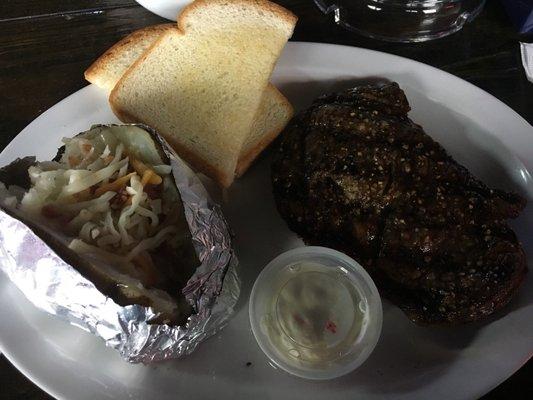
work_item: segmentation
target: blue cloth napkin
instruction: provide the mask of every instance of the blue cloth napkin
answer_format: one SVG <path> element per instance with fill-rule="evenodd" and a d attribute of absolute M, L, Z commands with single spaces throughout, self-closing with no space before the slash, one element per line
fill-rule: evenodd
<path fill-rule="evenodd" d="M 533 0 L 502 0 L 507 12 L 513 23 L 521 34 L 529 33 L 533 33 Z"/>

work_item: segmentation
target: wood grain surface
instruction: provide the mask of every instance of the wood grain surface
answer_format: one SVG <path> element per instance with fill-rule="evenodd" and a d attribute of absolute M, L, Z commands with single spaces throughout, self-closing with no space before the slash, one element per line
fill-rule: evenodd
<path fill-rule="evenodd" d="M 126 34 L 141 27 L 165 21 L 140 7 L 133 0 L 61 0 L 2 0 L 0 7 L 0 150 L 9 143 L 18 132 L 43 112 L 65 97 L 85 86 L 83 71 L 101 53 Z M 335 25 L 331 16 L 324 16 L 311 0 L 277 0 L 300 17 L 292 40 L 342 44 L 373 49 L 407 57 L 442 69 L 460 77 L 487 91 L 511 107 L 533 124 L 533 84 L 528 82 L 521 66 L 518 37 L 499 2 L 495 0 L 488 1 L 486 8 L 478 18 L 458 33 L 443 39 L 419 44 L 395 44 L 368 39 L 349 32 Z M 1 357 L 0 362 L 0 399 L 18 399 L 38 400 L 50 398 Z M 483 398 L 484 400 L 507 399 L 533 399 L 533 369 L 530 361 L 511 378 Z"/>

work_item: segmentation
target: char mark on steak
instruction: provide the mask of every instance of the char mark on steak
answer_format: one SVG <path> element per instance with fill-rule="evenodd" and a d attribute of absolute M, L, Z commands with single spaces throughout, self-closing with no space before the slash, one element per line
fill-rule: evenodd
<path fill-rule="evenodd" d="M 373 277 L 382 294 L 401 307 L 411 320 L 423 324 L 455 324 L 478 320 L 503 307 L 517 290 L 526 272 L 525 255 L 514 233 L 507 224 L 507 219 L 517 217 L 525 205 L 525 200 L 516 194 L 489 188 L 447 154 L 444 149 L 406 116 L 410 108 L 404 93 L 396 83 L 382 85 L 364 86 L 318 98 L 311 107 L 293 119 L 283 134 L 272 165 L 272 178 L 274 194 L 279 211 L 290 227 L 308 243 L 329 246 L 345 252 L 361 262 Z"/>

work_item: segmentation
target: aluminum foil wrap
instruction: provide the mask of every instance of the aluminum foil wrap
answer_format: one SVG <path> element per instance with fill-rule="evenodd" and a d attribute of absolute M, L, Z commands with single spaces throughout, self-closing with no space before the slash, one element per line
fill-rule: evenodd
<path fill-rule="evenodd" d="M 126 361 L 147 363 L 184 356 L 191 353 L 201 341 L 217 332 L 228 322 L 239 295 L 240 285 L 236 270 L 237 260 L 232 245 L 230 231 L 218 205 L 214 204 L 197 176 L 172 150 L 160 136 L 147 126 L 135 125 L 151 133 L 169 157 L 175 181 L 183 202 L 186 217 L 200 264 L 183 289 L 183 294 L 194 310 L 184 326 L 148 324 L 156 315 L 151 308 L 138 305 L 120 306 L 101 292 L 53 249 L 50 240 L 45 241 L 31 228 L 14 215 L 13 210 L 0 208 L 0 268 L 36 307 L 103 338 L 107 346 L 117 349 Z"/>

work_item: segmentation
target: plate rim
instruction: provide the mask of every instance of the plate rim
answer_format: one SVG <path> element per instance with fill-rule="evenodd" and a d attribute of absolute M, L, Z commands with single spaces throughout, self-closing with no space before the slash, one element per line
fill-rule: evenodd
<path fill-rule="evenodd" d="M 381 51 L 345 45 L 328 43 L 290 41 L 285 48 L 285 52 L 290 52 L 292 47 L 309 47 L 313 48 L 320 47 L 328 47 L 344 53 L 351 57 L 350 53 L 356 53 L 365 52 L 383 57 L 391 57 L 404 63 L 415 64 L 420 68 L 426 69 L 428 71 L 446 76 L 449 79 L 460 81 L 461 84 L 468 87 L 471 91 L 484 98 L 490 98 L 492 102 L 505 110 L 506 114 L 509 114 L 531 131 L 532 135 L 530 139 L 533 143 L 533 126 L 515 110 L 493 95 L 473 84 L 459 77 L 448 72 L 419 61 Z M 16 355 L 6 352 L 3 341 L 0 337 L 0 351 L 9 362 L 28 379 L 41 389 L 52 396 L 59 399 L 65 398 L 42 379 L 32 373 L 29 367 L 25 367 L 22 363 L 17 360 Z M 0 154 L 10 151 L 14 144 L 15 139 L 21 135 L 27 135 L 32 129 L 34 125 L 39 123 L 47 114 L 57 107 L 61 107 L 64 103 L 68 102 L 71 97 L 80 96 L 96 87 L 92 84 L 89 84 L 74 92 L 59 101 L 44 111 L 34 119 L 17 134 L 2 150 Z M 495 381 L 490 387 L 486 387 L 477 393 L 481 396 L 491 391 L 505 381 L 525 365 L 533 355 L 531 354 L 522 359 L 519 366 L 507 374 L 500 380 Z M 528 171 L 532 172 L 533 158 L 531 162 L 520 157 L 520 161 L 525 165 Z M 281 65 L 281 69 L 287 68 Z M 511 150 L 516 154 L 515 149 Z M 10 281 L 8 285 L 13 285 Z"/>

